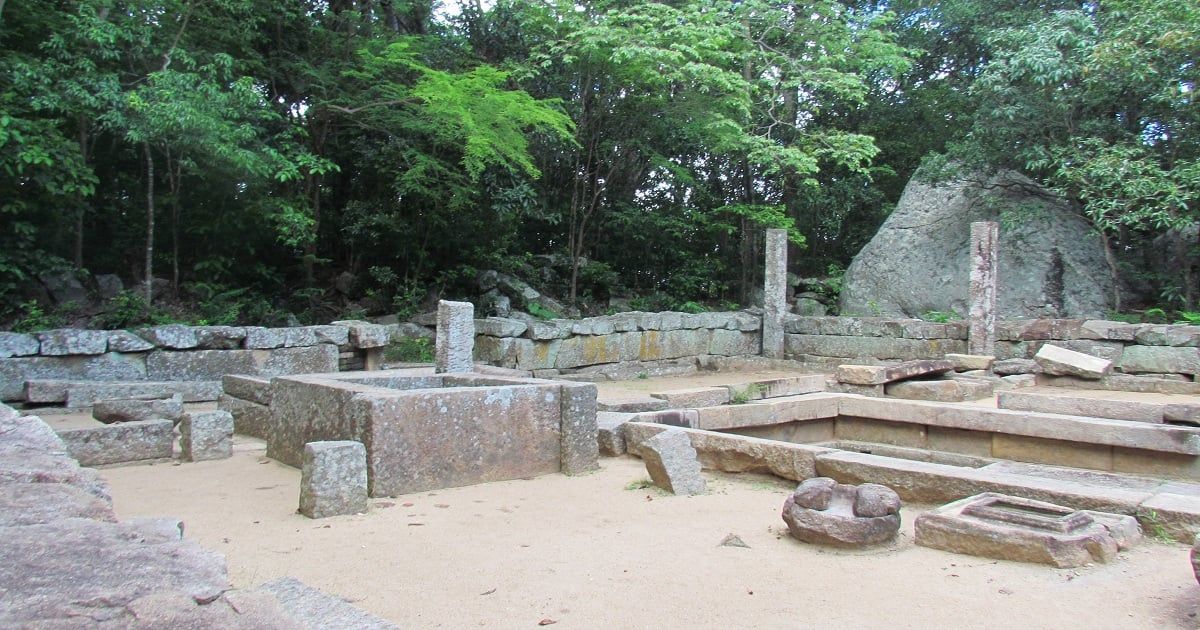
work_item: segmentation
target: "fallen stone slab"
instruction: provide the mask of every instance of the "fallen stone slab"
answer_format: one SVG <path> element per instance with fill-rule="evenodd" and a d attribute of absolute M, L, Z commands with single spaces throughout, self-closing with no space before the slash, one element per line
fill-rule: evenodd
<path fill-rule="evenodd" d="M 1200 394 L 1200 383 L 1181 381 L 1154 377 L 1119 374 L 1110 374 L 1098 380 L 1068 376 L 1059 376 L 1039 375 L 1037 381 L 1040 386 L 1132 392 L 1193 395 Z"/>
<path fill-rule="evenodd" d="M 914 380 L 894 382 L 886 385 L 885 392 L 888 396 L 905 399 L 944 402 L 962 402 L 968 400 L 975 400 L 988 397 L 993 394 L 993 385 L 985 381 L 976 381 L 972 382 L 946 379 L 922 381 Z"/>
<path fill-rule="evenodd" d="M 958 553 L 1006 560 L 1047 564 L 1060 568 L 1070 568 L 1093 562 L 1107 563 L 1120 551 L 1130 548 L 1141 540 L 1141 530 L 1133 516 L 1074 509 L 1051 503 L 995 493 L 982 493 L 918 515 L 915 524 L 915 541 L 918 545 Z"/>
<path fill-rule="evenodd" d="M 93 466 L 172 458 L 173 451 L 174 422 L 164 419 L 121 423 L 104 426 L 61 430 L 58 433 L 71 457 L 75 458 L 81 466 Z"/>
<path fill-rule="evenodd" d="M 228 411 L 214 411 L 192 412 L 183 414 L 180 424 L 180 446 L 183 459 L 194 462 L 221 459 L 226 459 L 232 456 L 232 440 L 234 432 L 234 419 Z"/>
<path fill-rule="evenodd" d="M 305 444 L 299 504 L 299 513 L 314 519 L 366 512 L 368 508 L 367 469 L 366 450 L 362 443 L 353 441 L 322 441 Z"/>
<path fill-rule="evenodd" d="M 256 590 L 269 594 L 275 598 L 286 612 L 303 628 L 319 629 L 324 628 L 352 628 L 358 630 L 398 630 L 397 626 L 359 609 L 341 599 L 327 594 L 306 585 L 294 578 L 286 577 L 265 583 Z"/>
<path fill-rule="evenodd" d="M 92 416 L 97 420 L 106 424 L 157 419 L 167 419 L 176 422 L 183 416 L 183 399 L 181 395 L 177 394 L 169 397 L 161 398 L 141 397 L 121 399 L 113 399 L 97 401 L 93 407 Z"/>
<path fill-rule="evenodd" d="M 809 374 L 800 376 L 761 380 L 739 385 L 728 385 L 731 399 L 743 397 L 747 400 L 758 400 L 801 395 L 826 391 L 826 376 L 822 374 Z"/>
<path fill-rule="evenodd" d="M 924 376 L 933 376 L 952 371 L 954 367 L 952 362 L 945 360 L 915 360 L 889 366 L 849 365 L 838 366 L 836 373 L 836 377 L 839 382 L 855 385 L 877 385 Z"/>
<path fill-rule="evenodd" d="M 703 468 L 735 473 L 746 472 L 770 474 L 786 479 L 798 481 L 817 476 L 815 461 L 818 455 L 837 452 L 833 449 L 805 444 L 799 444 L 696 429 L 677 429 L 686 433 L 697 452 Z M 623 426 L 628 453 L 640 456 L 643 443 L 650 438 L 671 428 L 663 425 L 630 421 Z"/>
<path fill-rule="evenodd" d="M 1111 361 L 1103 359 L 1050 344 L 1044 344 L 1038 351 L 1034 358 L 1042 373 L 1052 375 L 1064 375 L 1090 379 L 1100 379 L 1111 372 L 1113 365 Z"/>
<path fill-rule="evenodd" d="M 623 455 L 627 452 L 623 431 L 623 425 L 635 417 L 636 414 L 612 412 L 597 412 L 597 419 L 598 430 L 597 439 L 600 456 L 615 457 Z"/>
<path fill-rule="evenodd" d="M 952 363 L 955 372 L 964 372 L 978 370 L 990 370 L 995 362 L 996 358 L 990 355 L 975 355 L 948 353 L 943 357 Z"/>
<path fill-rule="evenodd" d="M 997 395 L 997 407 L 1003 409 L 1106 418 L 1141 422 L 1160 423 L 1164 421 L 1164 405 L 1160 403 L 1152 403 L 1137 401 L 1108 399 L 1030 392 L 1002 391 Z"/>
<path fill-rule="evenodd" d="M 694 388 L 651 393 L 651 397 L 666 400 L 668 408 L 696 408 L 723 405 L 730 401 L 731 393 L 729 388 L 723 387 L 704 387 L 700 388 Z"/>
<path fill-rule="evenodd" d="M 818 477 L 803 481 L 785 501 L 781 514 L 792 536 L 802 542 L 847 547 L 861 547 L 884 543 L 895 537 L 901 524 L 900 510 L 901 500 L 893 490 L 881 485 L 868 483 L 856 486 L 839 483 L 829 477 Z"/>
<path fill-rule="evenodd" d="M 641 453 L 648 472 L 655 485 L 676 495 L 697 495 L 706 492 L 706 483 L 701 471 L 701 465 L 687 435 L 680 430 L 670 429 L 644 441 L 641 445 Z"/>

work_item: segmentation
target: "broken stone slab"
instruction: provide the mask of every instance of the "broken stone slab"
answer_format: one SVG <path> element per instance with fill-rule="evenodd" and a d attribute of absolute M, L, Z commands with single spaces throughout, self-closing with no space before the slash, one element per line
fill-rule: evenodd
<path fill-rule="evenodd" d="M 163 419 L 119 423 L 105 426 L 62 430 L 58 432 L 69 454 L 78 461 L 81 466 L 93 466 L 172 458 L 173 453 L 174 423 L 170 420 Z"/>
<path fill-rule="evenodd" d="M 1033 359 L 1014 358 L 1012 359 L 998 360 L 993 363 L 991 368 L 993 373 L 1001 376 L 1030 374 L 1034 374 L 1040 372 L 1040 368 Z"/>
<path fill-rule="evenodd" d="M 1071 568 L 1094 562 L 1105 563 L 1113 559 L 1119 551 L 1130 548 L 1141 540 L 1141 528 L 1132 516 L 1075 509 L 1051 503 L 996 493 L 984 493 L 960 500 L 918 516 L 915 522 L 916 544 L 952 552 L 1006 560 L 1047 564 L 1060 568 Z"/>
<path fill-rule="evenodd" d="M 687 434 L 677 429 L 670 429 L 644 441 L 641 445 L 641 454 L 651 478 L 655 485 L 676 495 L 697 495 L 706 492 L 706 482 L 701 472 L 701 465 L 697 458 L 696 449 L 692 446 Z"/>
<path fill-rule="evenodd" d="M 191 327 L 179 324 L 166 325 L 143 328 L 134 331 L 138 336 L 160 348 L 176 350 L 186 350 L 198 347 L 196 331 Z"/>
<path fill-rule="evenodd" d="M 332 596 L 305 584 L 294 578 L 284 577 L 263 584 L 256 591 L 268 594 L 278 601 L 283 610 L 302 628 L 353 628 L 357 630 L 397 630 L 398 626 L 366 612 L 337 597 Z"/>
<path fill-rule="evenodd" d="M 730 389 L 723 387 L 704 387 L 700 388 L 694 388 L 651 393 L 651 397 L 666 400 L 668 408 L 697 408 L 723 405 L 729 402 L 731 396 Z"/>
<path fill-rule="evenodd" d="M 1063 395 L 1047 393 L 1005 391 L 998 394 L 997 407 L 1003 409 L 1106 418 L 1141 422 L 1160 423 L 1164 421 L 1164 404 L 1158 403 Z"/>
<path fill-rule="evenodd" d="M 948 353 L 943 357 L 952 363 L 954 371 L 959 372 L 964 372 L 978 370 L 990 370 L 995 361 L 995 357 L 990 355 L 975 355 Z"/>
<path fill-rule="evenodd" d="M 143 352 L 155 349 L 154 344 L 134 334 L 124 330 L 108 331 L 108 352 Z"/>
<path fill-rule="evenodd" d="M 1044 344 L 1038 351 L 1034 358 L 1042 373 L 1060 376 L 1065 375 L 1091 379 L 1100 379 L 1111 372 L 1113 365 L 1111 361 L 1103 359 L 1050 344 Z"/>
<path fill-rule="evenodd" d="M 214 411 L 191 412 L 183 414 L 180 424 L 180 446 L 183 459 L 194 462 L 221 459 L 226 459 L 232 456 L 232 440 L 234 432 L 234 420 L 230 412 L 219 410 Z"/>
<path fill-rule="evenodd" d="M 103 331 L 72 329 L 57 329 L 35 333 L 40 345 L 39 354 L 46 356 L 85 355 L 99 355 L 107 352 L 108 344 L 108 331 Z"/>
<path fill-rule="evenodd" d="M 51 523 L 5 528 L 0 538 L 0 592 L 4 592 L 5 605 L 0 607 L 0 627 L 110 627 L 131 627 L 125 615 L 129 604 L 154 593 L 177 592 L 197 603 L 213 602 L 230 588 L 222 556 L 182 537 L 182 522 L 167 519 L 114 523 L 78 518 L 67 518 Z"/>
<path fill-rule="evenodd" d="M 783 504 L 782 516 L 794 538 L 807 543 L 851 547 L 869 546 L 887 542 L 895 537 L 901 524 L 900 510 L 902 502 L 896 492 L 882 485 L 867 483 L 856 486 L 839 483 L 829 477 L 816 477 L 802 482 Z"/>
<path fill-rule="evenodd" d="M 0 358 L 4 358 L 30 356 L 38 354 L 40 346 L 39 342 L 34 336 L 22 333 L 6 332 L 0 332 Z"/>
<path fill-rule="evenodd" d="M 889 366 L 849 365 L 838 366 L 836 373 L 836 377 L 839 382 L 855 385 L 879 385 L 922 376 L 932 376 L 942 374 L 953 370 L 953 364 L 946 360 L 915 360 Z"/>
<path fill-rule="evenodd" d="M 597 412 L 597 419 L 598 432 L 597 437 L 598 446 L 600 455 L 608 457 L 617 457 L 625 454 L 627 449 L 623 433 L 623 425 L 634 418 L 635 414 L 629 413 L 607 412 Z"/>
<path fill-rule="evenodd" d="M 991 383 L 981 380 L 914 380 L 894 382 L 886 385 L 885 392 L 887 396 L 905 399 L 944 402 L 961 402 L 969 400 L 976 400 L 992 396 L 994 388 Z"/>
<path fill-rule="evenodd" d="M 366 450 L 362 443 L 354 441 L 320 441 L 307 443 L 304 449 L 299 507 L 299 513 L 314 519 L 366 512 L 368 508 L 367 463 Z"/>
<path fill-rule="evenodd" d="M 168 397 L 139 397 L 120 399 L 112 399 L 97 401 L 93 407 L 92 416 L 97 420 L 106 424 L 157 419 L 166 419 L 176 422 L 183 416 L 183 399 L 181 395 L 176 394 Z"/>

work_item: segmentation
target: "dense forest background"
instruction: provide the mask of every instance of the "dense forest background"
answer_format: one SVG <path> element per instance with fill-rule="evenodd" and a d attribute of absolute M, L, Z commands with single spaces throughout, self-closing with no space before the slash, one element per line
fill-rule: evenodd
<path fill-rule="evenodd" d="M 0 0 L 0 319 L 27 327 L 70 316 L 80 305 L 37 302 L 38 287 L 70 270 L 119 275 L 129 288 L 92 313 L 103 326 L 172 318 L 211 323 L 312 321 L 375 313 L 411 314 L 433 295 L 469 295 L 480 269 L 514 274 L 588 312 L 603 312 L 620 296 L 636 309 L 727 307 L 751 303 L 764 226 L 790 229 L 795 273 L 832 277 L 830 284 L 886 217 L 912 175 L 1016 168 L 1067 197 L 1115 249 L 1174 230 L 1186 235 L 1200 212 L 1200 4 L 1175 0 L 1056 1 L 980 0 L 569 2 L 353 0 Z M 1150 275 L 1163 308 L 1195 308 L 1197 281 L 1186 266 Z M 1178 257 L 1196 256 L 1193 229 Z"/>

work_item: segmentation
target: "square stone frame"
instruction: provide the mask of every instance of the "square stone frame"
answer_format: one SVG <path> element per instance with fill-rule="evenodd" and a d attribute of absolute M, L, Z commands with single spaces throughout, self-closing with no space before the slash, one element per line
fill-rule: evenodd
<path fill-rule="evenodd" d="M 300 467 L 306 442 L 348 440 L 359 441 L 367 448 L 368 492 L 374 498 L 495 481 L 525 478 L 556 472 L 578 474 L 597 469 L 596 414 L 596 386 L 592 384 L 474 374 L 434 374 L 432 368 L 278 376 L 270 382 L 270 425 L 267 455 L 285 464 Z"/>

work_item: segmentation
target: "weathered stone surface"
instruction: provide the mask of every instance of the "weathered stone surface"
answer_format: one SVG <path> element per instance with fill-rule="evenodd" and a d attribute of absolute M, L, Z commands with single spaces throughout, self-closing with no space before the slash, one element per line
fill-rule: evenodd
<path fill-rule="evenodd" d="M 346 326 L 349 332 L 349 344 L 356 348 L 366 349 L 386 346 L 390 341 L 390 330 L 385 326 L 362 321 L 348 320 L 331 322 L 335 325 Z"/>
<path fill-rule="evenodd" d="M 5 606 L 0 606 L 0 627 L 136 627 L 126 615 L 133 602 L 156 593 L 177 593 L 197 603 L 212 602 L 229 589 L 224 560 L 216 553 L 181 539 L 182 523 L 169 520 L 114 523 L 70 517 L 51 523 L 6 528 L 0 538 L 0 592 L 4 593 Z"/>
<path fill-rule="evenodd" d="M 1035 360 L 1031 359 L 1014 358 L 997 361 L 992 365 L 992 372 L 1002 376 L 1020 374 L 1034 374 L 1041 371 Z"/>
<path fill-rule="evenodd" d="M 577 475 L 592 472 L 598 469 L 597 414 L 597 392 L 595 384 L 585 383 L 561 385 L 561 472 L 568 475 Z"/>
<path fill-rule="evenodd" d="M 44 422 L 36 416 L 18 416 L 14 410 L 0 404 L 0 433 L 4 438 L 0 443 L 0 483 L 66 484 L 83 490 L 105 501 L 110 501 L 107 486 L 94 470 L 83 468 L 74 460 L 67 456 L 66 447 L 58 435 Z"/>
<path fill-rule="evenodd" d="M 1200 348 L 1186 347 L 1142 346 L 1128 346 L 1122 355 L 1119 364 L 1120 369 L 1127 373 L 1170 373 L 1195 374 L 1200 373 Z"/>
<path fill-rule="evenodd" d="M 314 335 L 318 343 L 326 343 L 336 345 L 340 347 L 350 345 L 350 330 L 347 326 L 335 325 L 320 325 L 307 327 Z M 389 339 L 394 336 L 394 331 L 389 328 Z"/>
<path fill-rule="evenodd" d="M 267 349 L 280 348 L 285 346 L 287 341 L 287 328 L 282 328 L 245 327 L 244 347 L 247 349 Z"/>
<path fill-rule="evenodd" d="M 966 353 L 966 341 L 951 339 L 914 339 L 883 337 L 835 336 L 829 335 L 788 335 L 786 337 L 786 354 L 792 358 L 804 355 L 819 357 L 835 357 L 845 359 L 871 359 L 879 361 L 896 360 L 907 361 L 939 358 L 948 353 Z"/>
<path fill-rule="evenodd" d="M 824 373 L 806 375 L 776 379 L 770 379 L 726 386 L 730 398 L 742 397 L 746 400 L 758 400 L 799 395 L 825 391 L 826 382 Z"/>
<path fill-rule="evenodd" d="M 970 257 L 968 303 L 968 352 L 975 355 L 990 355 L 995 353 L 996 331 L 996 318 L 999 223 L 992 221 L 979 221 L 970 223 Z"/>
<path fill-rule="evenodd" d="M 652 361 L 702 355 L 706 354 L 710 345 L 713 334 L 713 330 L 703 329 L 681 329 L 677 329 L 654 331 L 646 331 L 641 334 L 639 354 L 638 359 L 642 361 Z"/>
<path fill-rule="evenodd" d="M 260 368 L 253 350 L 204 350 L 181 352 L 159 350 L 149 354 L 146 359 L 147 378 L 154 380 L 198 380 L 211 381 L 220 380 L 225 374 L 257 374 Z"/>
<path fill-rule="evenodd" d="M 611 334 L 616 331 L 611 320 L 605 317 L 591 317 L 578 320 L 573 323 L 571 329 L 572 334 L 577 335 L 606 335 Z"/>
<path fill-rule="evenodd" d="M 836 377 L 840 382 L 858 385 L 874 385 L 885 384 L 911 378 L 941 374 L 953 370 L 953 364 L 946 360 L 917 360 L 890 366 L 875 366 L 847 365 L 839 366 L 836 373 Z"/>
<path fill-rule="evenodd" d="M 996 358 L 990 355 L 974 355 L 950 353 L 945 355 L 945 360 L 950 361 L 953 366 L 954 371 L 963 372 L 977 370 L 991 370 Z"/>
<path fill-rule="evenodd" d="M 1033 387 L 1037 385 L 1036 375 L 1032 374 L 1013 374 L 1001 377 L 1005 384 L 1005 387 L 1012 388 L 1018 388 Z"/>
<path fill-rule="evenodd" d="M 262 376 L 335 372 L 338 365 L 338 348 L 330 344 L 318 344 L 313 346 L 284 348 L 268 351 L 259 351 L 254 354 L 255 362 L 259 366 L 255 374 Z M 216 377 L 223 377 L 225 372 Z"/>
<path fill-rule="evenodd" d="M 809 543 L 851 547 L 868 546 L 886 542 L 894 538 L 901 524 L 900 512 L 901 502 L 899 496 L 889 488 L 878 484 L 845 485 L 825 476 L 805 480 L 784 502 L 782 516 L 794 538 Z"/>
<path fill-rule="evenodd" d="M 711 355 L 724 356 L 751 356 L 759 354 L 761 342 L 760 335 L 754 332 L 743 332 L 738 330 L 714 329 L 712 335 L 707 353 Z"/>
<path fill-rule="evenodd" d="M 246 336 L 246 328 L 234 326 L 203 326 L 193 328 L 196 340 L 196 347 L 203 349 L 240 349 Z"/>
<path fill-rule="evenodd" d="M 1140 327 L 1135 324 L 1106 320 L 1086 320 L 1081 326 L 1079 334 L 1080 339 L 1088 339 L 1118 341 L 1134 341 Z"/>
<path fill-rule="evenodd" d="M 958 501 L 918 516 L 915 522 L 916 544 L 924 546 L 964 554 L 1016 561 L 1048 564 L 1061 568 L 1070 568 L 1093 562 L 1109 562 L 1119 552 L 1141 541 L 1141 530 L 1132 516 L 1077 510 L 1046 502 L 993 493 L 984 493 Z"/>
<path fill-rule="evenodd" d="M 269 594 L 278 600 L 285 611 L 303 628 L 342 628 L 360 630 L 397 630 L 398 626 L 367 613 L 339 598 L 328 595 L 293 578 L 281 578 L 262 585 L 258 590 Z"/>
<path fill-rule="evenodd" d="M 263 405 L 269 405 L 271 401 L 270 378 L 242 375 L 227 375 L 222 378 L 222 387 L 225 394 Z"/>
<path fill-rule="evenodd" d="M 36 355 L 38 354 L 40 345 L 38 340 L 33 336 L 28 334 L 8 332 L 0 332 L 0 358 L 18 357 Z"/>
<path fill-rule="evenodd" d="M 762 356 L 779 359 L 784 358 L 784 317 L 787 312 L 786 296 L 787 286 L 787 231 L 782 229 L 770 229 L 766 231 L 763 315 L 762 324 Z"/>
<path fill-rule="evenodd" d="M 638 360 L 643 333 L 631 332 L 592 336 L 584 335 L 570 337 L 559 342 L 553 368 L 561 369 L 572 368 L 601 364 L 616 363 Z"/>
<path fill-rule="evenodd" d="M 1164 405 L 1160 403 L 1063 395 L 1034 392 L 1003 391 L 997 395 L 997 406 L 1002 409 L 1007 409 L 1082 416 L 1087 416 L 1143 422 L 1160 423 L 1164 420 Z"/>
<path fill-rule="evenodd" d="M 1066 376 L 1056 376 L 1038 375 L 1038 385 L 1084 389 L 1154 393 L 1200 395 L 1200 383 L 1179 381 L 1155 377 L 1117 374 L 1110 374 L 1097 380 Z"/>
<path fill-rule="evenodd" d="M 573 324 L 572 320 L 555 319 L 553 320 L 532 322 L 528 324 L 528 336 L 534 340 L 566 339 L 572 335 Z"/>
<path fill-rule="evenodd" d="M 93 407 L 92 416 L 97 420 L 107 424 L 136 421 L 163 419 L 177 421 L 183 416 L 183 397 L 177 394 L 170 397 L 109 399 L 97 401 Z"/>
<path fill-rule="evenodd" d="M 1193 575 L 1198 582 L 1200 582 L 1200 534 L 1197 534 L 1193 542 L 1193 544 L 1189 554 L 1193 572 Z"/>
<path fill-rule="evenodd" d="M 136 330 L 135 333 L 142 338 L 160 348 L 175 350 L 185 350 L 197 347 L 198 341 L 195 329 L 189 326 L 177 324 L 149 327 Z"/>
<path fill-rule="evenodd" d="M 366 450 L 362 443 L 353 441 L 322 441 L 305 444 L 303 461 L 299 509 L 300 513 L 313 519 L 366 512 L 368 508 Z"/>
<path fill-rule="evenodd" d="M 1093 379 L 1099 379 L 1112 371 L 1112 362 L 1107 360 L 1070 350 L 1051 344 L 1044 344 L 1034 358 L 1042 373 L 1052 375 L 1067 375 Z"/>
<path fill-rule="evenodd" d="M 436 373 L 458 372 L 469 372 L 473 370 L 473 347 L 475 335 L 472 304 L 467 302 L 455 302 L 440 300 L 438 304 L 438 323 L 436 333 L 435 355 Z"/>
<path fill-rule="evenodd" d="M 672 429 L 663 432 L 642 442 L 640 451 L 650 477 L 655 485 L 676 495 L 690 495 L 703 494 L 707 489 L 696 450 L 691 444 L 687 434 L 677 429 Z"/>
<path fill-rule="evenodd" d="M 1200 343 L 1200 326 L 1160 325 L 1140 326 L 1134 338 L 1138 344 L 1154 346 L 1197 347 Z"/>
<path fill-rule="evenodd" d="M 194 462 L 230 458 L 232 454 L 232 442 L 234 431 L 234 419 L 228 411 L 216 410 L 184 413 L 180 425 L 180 446 L 183 459 Z"/>
<path fill-rule="evenodd" d="M 72 329 L 59 329 L 39 332 L 35 335 L 40 344 L 39 353 L 44 356 L 89 355 L 99 355 L 107 352 L 108 340 L 108 333 L 103 331 Z"/>
<path fill-rule="evenodd" d="M 960 402 L 968 400 L 975 400 L 991 396 L 993 392 L 993 386 L 987 381 L 948 380 L 916 380 L 900 381 L 886 385 L 885 391 L 888 396 L 905 399 L 947 402 Z"/>
<path fill-rule="evenodd" d="M 79 518 L 115 522 L 116 516 L 109 502 L 82 489 L 63 483 L 40 483 L 0 482 L 0 536 L 6 527 L 50 523 L 66 518 Z"/>
<path fill-rule="evenodd" d="M 216 400 L 221 391 L 221 384 L 217 381 L 165 381 L 102 382 L 64 381 L 65 401 L 54 400 L 46 402 L 64 402 L 67 408 L 77 408 L 91 406 L 100 400 L 146 396 L 168 396 L 179 395 L 184 402 L 203 402 Z M 33 392 L 32 387 L 35 382 L 30 382 L 29 394 Z"/>
<path fill-rule="evenodd" d="M 652 397 L 661 399 L 666 401 L 669 408 L 696 408 L 723 405 L 730 401 L 730 390 L 725 387 L 704 387 L 700 388 L 694 388 L 651 393 Z"/>
<path fill-rule="evenodd" d="M 667 401 L 649 396 L 633 395 L 628 395 L 618 398 L 608 397 L 597 402 L 599 411 L 628 413 L 637 413 L 651 411 L 658 411 L 667 409 L 668 405 Z"/>
<path fill-rule="evenodd" d="M 770 474 L 783 478 L 798 481 L 817 476 L 815 461 L 819 454 L 837 452 L 828 448 L 763 439 L 713 431 L 685 428 L 680 430 L 688 435 L 703 467 L 709 469 L 735 473 L 746 472 Z M 623 425 L 628 452 L 640 456 L 642 444 L 648 439 L 671 428 L 660 424 L 631 421 Z"/>
<path fill-rule="evenodd" d="M 218 401 L 218 409 L 229 412 L 234 422 L 234 430 L 236 434 L 247 435 L 265 440 L 269 437 L 271 429 L 271 412 L 268 406 L 248 401 L 244 399 L 222 394 Z"/>
<path fill-rule="evenodd" d="M 597 418 L 598 432 L 597 437 L 599 452 L 601 456 L 614 457 L 624 455 L 627 451 L 623 430 L 624 424 L 634 418 L 635 414 L 629 413 L 607 412 L 597 412 Z"/>
<path fill-rule="evenodd" d="M 1200 404 L 1167 404 L 1162 407 L 1162 417 L 1164 422 L 1200 426 Z"/>
<path fill-rule="evenodd" d="M 912 179 L 896 207 L 873 238 L 854 259 L 846 273 L 840 304 L 842 313 L 871 313 L 916 317 L 930 311 L 967 313 L 970 223 L 977 221 L 997 221 L 1011 207 L 1037 205 L 1040 209 L 1022 214 L 1027 219 L 1002 228 L 997 277 L 996 312 L 999 317 L 1098 316 L 1111 306 L 1112 280 L 1107 271 L 1103 247 L 1089 224 L 1066 204 L 1043 192 L 1029 194 L 1037 185 L 1017 174 L 1006 171 L 987 181 L 956 181 L 935 184 Z M 990 198 L 988 204 L 978 201 L 984 194 Z"/>
<path fill-rule="evenodd" d="M 113 331 L 108 331 L 108 352 L 143 352 L 155 349 L 154 344 L 128 331 L 122 330 L 117 330 Z"/>
<path fill-rule="evenodd" d="M 150 420 L 146 421 L 126 422 L 99 427 L 65 429 L 58 432 L 69 454 L 83 466 L 93 466 L 169 458 L 173 455 L 174 423 L 170 420 Z"/>
<path fill-rule="evenodd" d="M 520 337 L 528 328 L 529 325 L 519 320 L 497 317 L 490 317 L 486 319 L 476 319 L 474 323 L 475 327 L 475 333 L 478 335 L 486 335 L 494 337 Z"/>

